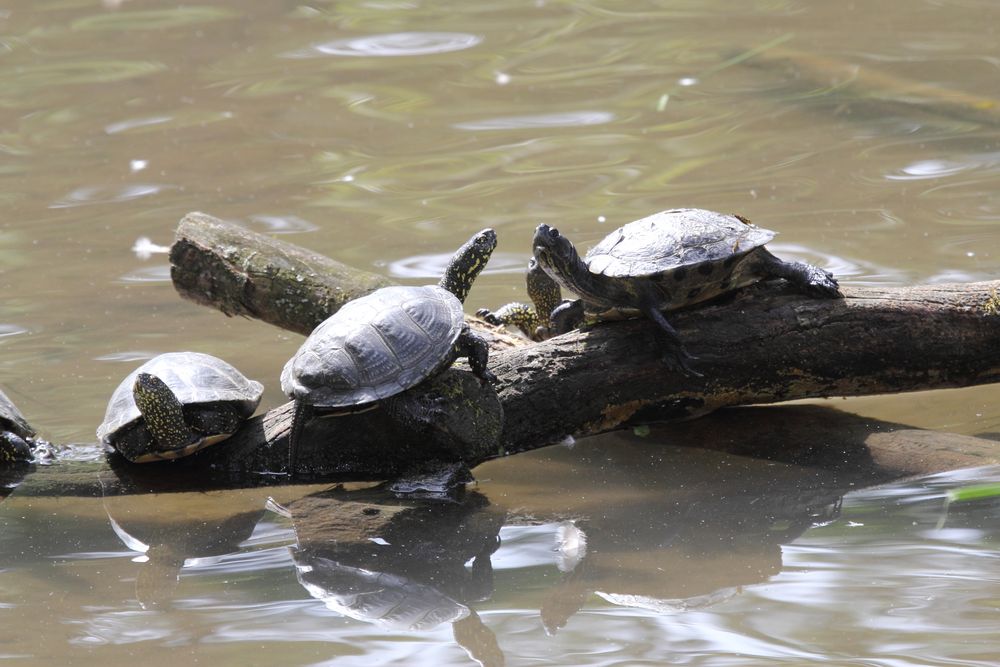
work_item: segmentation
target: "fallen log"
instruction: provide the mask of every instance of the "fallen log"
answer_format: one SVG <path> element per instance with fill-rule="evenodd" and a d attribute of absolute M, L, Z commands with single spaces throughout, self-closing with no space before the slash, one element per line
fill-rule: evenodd
<path fill-rule="evenodd" d="M 817 300 L 804 297 L 779 281 L 754 286 L 707 305 L 672 314 L 671 320 L 697 361 L 698 378 L 671 372 L 661 356 L 656 325 L 645 320 L 606 323 L 536 343 L 492 350 L 489 368 L 500 378 L 496 388 L 505 421 L 496 448 L 477 441 L 465 452 L 461 440 L 447 442 L 446 452 L 473 465 L 493 457 L 543 446 L 570 436 L 592 435 L 637 422 L 690 419 L 723 407 L 832 396 L 852 396 L 966 386 L 1000 381 L 1000 281 L 903 287 L 843 286 L 843 299 Z M 289 249 L 269 250 L 270 241 L 202 214 L 190 214 L 182 222 L 171 258 L 180 293 L 224 312 L 254 316 L 295 331 L 309 331 L 320 312 L 331 312 L 327 294 L 340 278 L 317 270 L 313 278 L 322 284 L 311 297 L 294 272 L 271 271 L 270 263 L 282 264 Z M 312 420 L 303 438 L 303 468 L 319 473 L 335 470 L 370 474 L 393 473 L 416 459 L 440 457 L 440 448 L 424 448 L 428 434 L 408 435 L 375 412 L 348 418 Z M 285 404 L 250 422 L 225 449 L 241 453 L 235 459 L 205 452 L 219 467 L 235 460 L 280 470 L 291 410 Z M 277 303 L 237 309 L 215 289 L 200 291 L 186 276 L 208 270 L 204 284 L 239 284 L 232 276 L 237 239 L 249 240 L 257 273 L 268 276 L 270 292 L 240 288 L 241 304 L 291 289 L 301 304 L 286 312 Z M 462 421 L 461 410 L 493 400 L 493 389 L 469 382 L 456 410 L 456 421 Z M 196 261 L 183 248 L 200 248 Z M 375 456 L 367 453 L 375 442 L 382 443 Z M 235 260 L 242 267 L 250 260 Z"/>
<path fill-rule="evenodd" d="M 186 298 L 220 310 L 226 314 L 258 318 L 289 330 L 306 334 L 345 303 L 391 284 L 386 278 L 350 267 L 318 253 L 253 232 L 205 214 L 195 212 L 187 215 L 180 222 L 170 254 L 172 280 L 179 293 Z"/>

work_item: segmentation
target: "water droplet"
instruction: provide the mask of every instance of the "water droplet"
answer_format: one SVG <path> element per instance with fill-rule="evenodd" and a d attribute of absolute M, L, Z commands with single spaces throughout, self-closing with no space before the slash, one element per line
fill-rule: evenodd
<path fill-rule="evenodd" d="M 508 84 L 511 79 L 510 75 L 506 74 L 507 73 L 497 72 L 495 78 L 495 82 L 499 85 L 503 86 Z"/>
<path fill-rule="evenodd" d="M 678 80 L 678 84 L 686 87 L 695 85 L 699 82 L 697 78 L 691 77 L 685 77 Z"/>
<path fill-rule="evenodd" d="M 148 166 L 148 160 L 143 160 L 135 159 L 130 161 L 129 165 L 131 173 L 135 173 L 144 169 Z"/>
<path fill-rule="evenodd" d="M 597 217 L 597 221 L 600 223 L 605 223 L 606 221 L 606 217 L 602 215 L 600 215 Z"/>

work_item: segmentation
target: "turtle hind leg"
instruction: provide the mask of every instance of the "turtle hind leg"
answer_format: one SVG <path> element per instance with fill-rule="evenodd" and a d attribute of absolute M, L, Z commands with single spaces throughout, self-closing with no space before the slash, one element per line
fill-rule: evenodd
<path fill-rule="evenodd" d="M 485 340 L 471 331 L 466 327 L 459 337 L 456 346 L 458 356 L 467 356 L 472 371 L 481 381 L 496 385 L 498 378 L 487 368 L 489 349 Z"/>
<path fill-rule="evenodd" d="M 0 465 L 11 465 L 17 463 L 26 463 L 32 461 L 32 453 L 30 445 L 22 438 L 13 432 L 0 430 Z"/>
<path fill-rule="evenodd" d="M 764 276 L 782 278 L 788 281 L 801 291 L 812 296 L 822 298 L 837 298 L 842 296 L 838 287 L 838 282 L 833 274 L 821 268 L 803 262 L 787 261 L 782 260 L 761 248 L 759 256 L 761 262 L 758 269 Z"/>
<path fill-rule="evenodd" d="M 686 350 L 678 334 L 660 310 L 654 307 L 646 307 L 642 309 L 646 316 L 658 325 L 667 348 L 664 352 L 663 360 L 672 369 L 680 372 L 688 376 L 702 377 L 702 375 L 691 366 L 690 362 L 698 359 Z"/>

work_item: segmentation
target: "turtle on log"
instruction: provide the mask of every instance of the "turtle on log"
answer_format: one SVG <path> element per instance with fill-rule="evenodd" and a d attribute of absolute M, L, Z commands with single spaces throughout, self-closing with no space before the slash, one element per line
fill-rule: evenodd
<path fill-rule="evenodd" d="M 824 269 L 804 263 L 780 260 L 764 247 L 776 233 L 757 226 L 740 216 L 688 208 L 662 211 L 615 229 L 581 258 L 573 244 L 556 229 L 545 224 L 538 225 L 533 240 L 534 261 L 557 285 L 579 295 L 579 300 L 563 302 L 551 311 L 549 326 L 554 334 L 565 333 L 586 319 L 603 320 L 644 316 L 654 321 L 662 331 L 667 351 L 665 361 L 678 370 L 692 374 L 691 357 L 663 312 L 690 306 L 762 280 L 782 277 L 804 293 L 821 298 L 840 297 L 837 279 Z M 559 294 L 550 287 L 534 302 L 558 303 Z"/>
<path fill-rule="evenodd" d="M 373 408 L 449 367 L 458 356 L 468 357 L 472 372 L 483 382 L 496 383 L 496 377 L 487 369 L 488 347 L 483 339 L 471 331 L 464 318 L 463 303 L 474 280 L 485 266 L 496 246 L 496 233 L 490 228 L 476 234 L 454 254 L 438 285 L 386 287 L 349 302 L 315 329 L 285 366 L 281 375 L 282 390 L 295 402 L 295 412 L 289 438 L 289 474 L 295 474 L 302 426 L 314 412 L 324 416 L 354 413 Z"/>
<path fill-rule="evenodd" d="M 119 385 L 110 399 L 104 420 L 96 432 L 99 440 L 132 462 L 139 463 L 176 459 L 228 438 L 255 411 L 264 390 L 261 383 L 249 379 L 228 363 L 211 355 L 194 352 L 178 352 L 158 355 L 130 373 Z"/>

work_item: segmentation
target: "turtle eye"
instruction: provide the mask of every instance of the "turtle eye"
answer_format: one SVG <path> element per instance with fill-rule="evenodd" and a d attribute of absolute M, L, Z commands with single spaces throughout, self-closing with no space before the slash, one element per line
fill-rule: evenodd
<path fill-rule="evenodd" d="M 555 228 L 550 228 L 549 230 L 549 234 L 550 238 L 554 239 L 559 238 L 560 234 L 558 230 Z"/>

